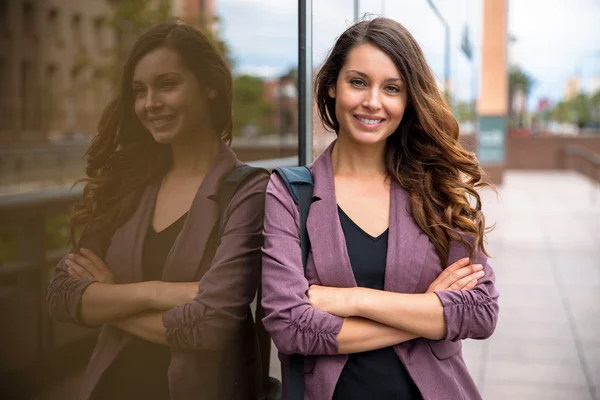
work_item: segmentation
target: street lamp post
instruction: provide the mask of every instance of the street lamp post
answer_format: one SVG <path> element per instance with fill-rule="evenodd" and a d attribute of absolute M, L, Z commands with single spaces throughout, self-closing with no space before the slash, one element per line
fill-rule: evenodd
<path fill-rule="evenodd" d="M 444 18 L 439 11 L 435 5 L 432 0 L 427 0 L 427 2 L 438 18 L 442 23 L 444 27 L 445 31 L 445 35 L 444 68 L 444 89 L 447 100 L 449 100 L 450 92 L 450 34 L 450 30 L 448 22 Z"/>

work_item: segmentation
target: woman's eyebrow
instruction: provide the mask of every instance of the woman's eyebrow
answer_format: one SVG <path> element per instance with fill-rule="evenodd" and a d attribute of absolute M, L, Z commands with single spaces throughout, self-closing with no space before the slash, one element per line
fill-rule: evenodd
<path fill-rule="evenodd" d="M 356 70 L 349 70 L 345 73 L 347 74 L 351 73 L 355 73 L 362 77 L 366 79 L 370 78 L 369 77 L 366 73 Z M 387 82 L 395 82 L 399 81 L 403 82 L 402 78 L 394 77 L 393 78 L 389 78 L 384 81 Z"/>

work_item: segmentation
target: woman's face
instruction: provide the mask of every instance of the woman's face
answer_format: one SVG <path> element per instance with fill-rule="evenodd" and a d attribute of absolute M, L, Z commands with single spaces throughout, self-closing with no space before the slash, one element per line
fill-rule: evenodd
<path fill-rule="evenodd" d="M 184 66 L 177 52 L 169 48 L 161 47 L 150 52 L 140 59 L 134 70 L 132 85 L 135 114 L 157 142 L 163 144 L 171 144 L 178 141 L 184 141 L 192 136 L 202 134 L 201 129 L 210 125 L 207 120 L 207 102 L 209 96 L 213 97 L 213 92 L 202 88 L 198 80 L 190 70 Z"/>
<path fill-rule="evenodd" d="M 339 74 L 335 88 L 330 88 L 329 95 L 336 99 L 335 110 L 336 117 L 340 125 L 339 136 L 343 135 L 360 144 L 374 144 L 384 142 L 398 127 L 402 119 L 407 104 L 407 94 L 403 79 L 391 58 L 374 45 L 366 43 L 354 47 L 349 53 L 346 61 Z"/>

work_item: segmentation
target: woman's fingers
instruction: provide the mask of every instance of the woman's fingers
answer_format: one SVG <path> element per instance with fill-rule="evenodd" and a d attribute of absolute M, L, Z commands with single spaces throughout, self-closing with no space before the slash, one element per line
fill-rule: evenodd
<path fill-rule="evenodd" d="M 476 283 L 478 279 L 482 278 L 485 274 L 483 271 L 479 271 L 470 274 L 458 280 L 449 287 L 449 289 L 456 290 L 460 290 L 465 288 L 474 281 Z"/>
<path fill-rule="evenodd" d="M 71 260 L 67 259 L 66 261 L 65 259 L 65 264 L 67 265 L 69 274 L 72 276 L 76 276 L 78 277 L 90 279 L 94 279 L 94 275 L 93 277 L 86 269 L 79 265 L 75 262 Z"/>
<path fill-rule="evenodd" d="M 94 252 L 90 250 L 85 248 L 81 248 L 80 250 L 82 255 L 84 256 L 94 264 L 98 269 L 103 270 L 108 273 L 110 272 L 107 266 L 101 258 L 97 256 Z"/>
<path fill-rule="evenodd" d="M 87 272 L 95 278 L 98 279 L 102 277 L 102 270 L 96 266 L 93 262 L 82 255 L 71 253 L 68 258 L 70 260 L 86 270 Z"/>
<path fill-rule="evenodd" d="M 466 284 L 461 290 L 471 290 L 477 285 L 478 281 L 477 279 L 471 279 L 471 281 Z"/>
<path fill-rule="evenodd" d="M 456 270 L 448 275 L 440 281 L 440 286 L 447 288 L 453 288 L 458 282 L 462 280 L 466 277 L 470 275 L 475 273 L 482 272 L 483 267 L 478 264 L 473 265 L 469 265 Z"/>

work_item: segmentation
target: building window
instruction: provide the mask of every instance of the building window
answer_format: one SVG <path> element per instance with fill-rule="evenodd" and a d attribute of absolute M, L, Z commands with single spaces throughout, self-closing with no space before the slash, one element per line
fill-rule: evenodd
<path fill-rule="evenodd" d="M 103 16 L 95 18 L 93 23 L 94 39 L 97 50 L 105 50 L 104 30 L 105 22 Z"/>
<path fill-rule="evenodd" d="M 35 30 L 34 15 L 34 9 L 33 5 L 29 2 L 25 2 L 23 5 L 23 26 L 22 24 L 23 32 L 24 37 L 34 37 L 35 35 L 34 28 Z"/>
<path fill-rule="evenodd" d="M 57 112 L 58 102 L 57 94 L 59 89 L 57 83 L 58 77 L 58 73 L 56 65 L 48 65 L 46 71 L 46 85 L 47 89 L 45 102 L 44 107 L 46 111 L 46 124 L 47 128 L 52 129 L 55 127 L 56 117 Z"/>
<path fill-rule="evenodd" d="M 21 110 L 21 125 L 23 129 L 27 129 L 31 128 L 31 97 L 29 91 L 30 82 L 29 81 L 30 77 L 30 73 L 31 67 L 27 61 L 22 61 L 20 67 L 20 84 Z"/>
<path fill-rule="evenodd" d="M 5 35 L 7 34 L 9 30 L 8 31 L 9 18 L 8 20 L 9 9 L 8 0 L 0 0 L 0 33 L 1 33 Z"/>
<path fill-rule="evenodd" d="M 9 102 L 7 90 L 8 90 L 6 79 L 7 73 L 7 64 L 4 59 L 0 59 L 0 129 L 8 128 L 9 111 L 8 108 Z"/>
<path fill-rule="evenodd" d="M 49 10 L 48 15 L 48 24 L 49 36 L 52 42 L 57 45 L 62 45 L 62 38 L 60 32 L 59 11 L 54 8 Z"/>
<path fill-rule="evenodd" d="M 75 48 L 80 51 L 84 50 L 84 42 L 82 37 L 81 20 L 80 15 L 76 14 L 72 17 L 71 26 L 72 35 L 74 42 Z"/>

